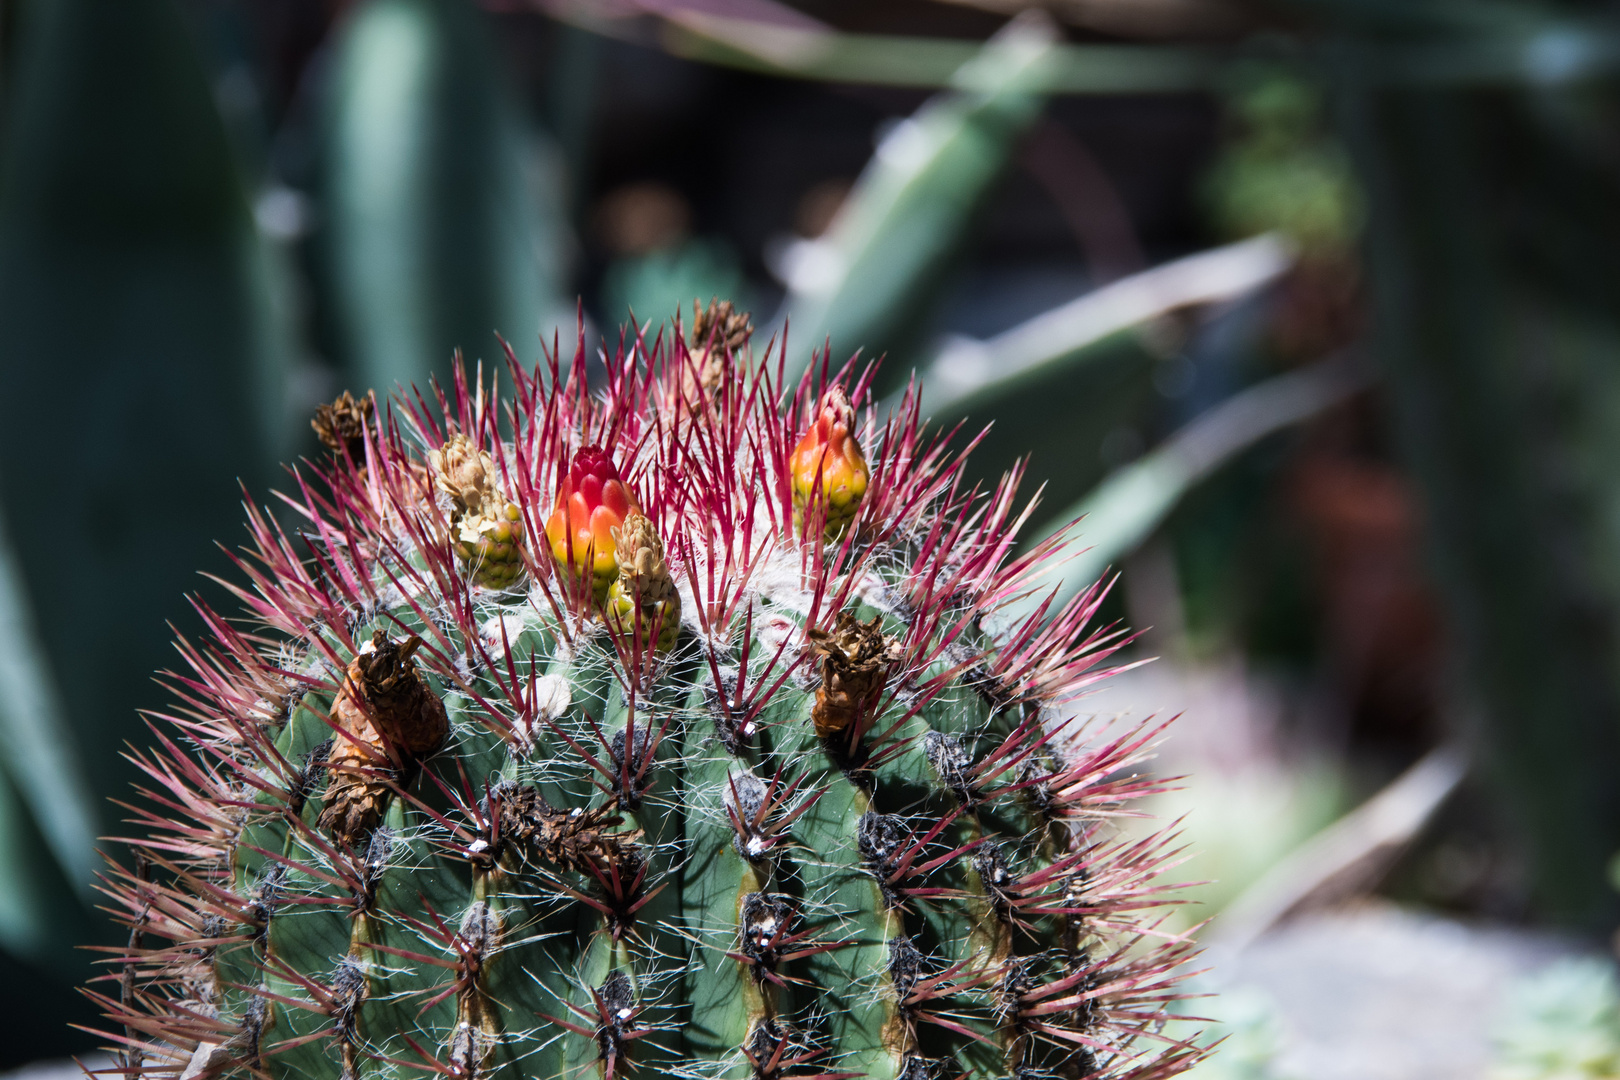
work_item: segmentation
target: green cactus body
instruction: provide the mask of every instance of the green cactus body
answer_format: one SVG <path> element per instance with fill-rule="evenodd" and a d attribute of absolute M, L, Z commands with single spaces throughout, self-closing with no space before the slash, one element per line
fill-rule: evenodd
<path fill-rule="evenodd" d="M 190 667 L 158 748 L 137 756 L 151 778 L 131 864 L 106 879 L 132 936 L 99 998 L 128 1076 L 568 1078 L 838 1078 L 1172 1076 L 1198 1057 L 1192 1044 L 1155 1041 L 1189 946 L 1150 936 L 1166 842 L 1125 844 L 1108 833 L 1109 816 L 1156 785 L 1135 771 L 1148 736 L 1084 739 L 1069 730 L 1073 699 L 1121 639 L 1085 629 L 1103 593 L 1095 588 L 1062 610 L 998 623 L 998 608 L 1029 589 L 1051 550 L 1010 558 L 1016 476 L 988 495 L 960 493 L 956 460 L 921 433 L 914 411 L 857 427 L 863 384 L 838 389 L 864 494 L 821 538 L 795 527 L 794 448 L 829 398 L 808 382 L 783 394 L 762 371 L 731 370 L 697 408 L 681 398 L 684 344 L 673 355 L 643 348 L 611 359 L 606 401 L 586 396 L 582 366 L 512 367 L 511 439 L 496 434 L 497 402 L 459 374 L 442 417 L 409 408 L 366 420 L 363 451 L 336 453 L 323 475 L 302 483 L 298 541 L 255 512 L 239 595 L 257 629 L 204 612 L 212 640 L 180 645 Z M 568 562 L 570 535 L 596 546 L 593 475 L 622 484 L 617 577 L 606 606 Z M 460 550 L 454 522 L 496 506 L 522 537 L 556 514 L 552 546 L 512 544 L 499 577 Z M 624 617 L 651 597 L 673 618 L 655 641 Z M 595 455 L 566 490 L 582 499 L 577 522 L 557 498 L 577 454 Z"/>

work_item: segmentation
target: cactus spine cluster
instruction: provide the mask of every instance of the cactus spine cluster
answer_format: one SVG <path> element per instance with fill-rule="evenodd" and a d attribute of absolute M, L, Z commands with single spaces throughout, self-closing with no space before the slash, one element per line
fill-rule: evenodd
<path fill-rule="evenodd" d="M 1100 675 L 1120 636 L 1088 629 L 1103 590 L 1014 619 L 1004 607 L 1037 588 L 1052 547 L 1014 555 L 1016 475 L 989 492 L 964 489 L 959 458 L 919 423 L 914 400 L 879 418 L 862 377 L 825 368 L 784 386 L 782 353 L 754 362 L 745 316 L 699 310 L 693 335 L 604 353 L 593 393 L 582 338 L 572 366 L 511 364 L 507 395 L 460 371 L 448 391 L 380 410 L 347 398 L 316 418 L 330 457 L 293 473 L 290 525 L 252 507 L 238 585 L 245 623 L 200 607 L 210 639 L 179 642 L 187 669 L 171 677 L 180 705 L 153 723 L 157 746 L 133 755 L 147 776 L 128 863 L 110 870 L 105 886 L 131 936 L 92 995 L 104 1006 L 121 1076 L 176 1077 L 714 1078 L 1161 1078 L 1183 1070 L 1200 1052 L 1162 1033 L 1189 945 L 1159 928 L 1169 838 L 1126 839 L 1109 824 L 1156 782 L 1137 771 L 1152 732 L 1085 736 L 1072 721 L 1077 693 Z"/>

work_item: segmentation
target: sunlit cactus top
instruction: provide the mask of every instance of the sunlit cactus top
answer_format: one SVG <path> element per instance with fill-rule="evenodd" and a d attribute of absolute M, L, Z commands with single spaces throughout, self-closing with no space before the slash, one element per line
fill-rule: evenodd
<path fill-rule="evenodd" d="M 1017 548 L 1016 475 L 985 491 L 963 482 L 963 462 L 917 415 L 915 396 L 886 413 L 873 406 L 867 374 L 823 365 L 786 382 L 784 347 L 753 353 L 746 315 L 700 308 L 697 338 L 634 339 L 617 352 L 508 366 L 498 380 L 458 371 L 444 392 L 337 403 L 317 423 L 330 452 L 295 469 L 276 512 L 252 508 L 235 591 L 247 618 L 231 621 L 198 603 L 209 639 L 182 642 L 174 712 L 154 720 L 157 747 L 133 755 L 148 779 L 125 864 L 110 871 L 105 888 L 132 936 L 92 995 L 104 1008 L 122 1076 L 671 1078 L 762 1080 L 1170 1077 L 1202 1052 L 1164 1033 L 1190 943 L 1162 929 L 1161 872 L 1174 854 L 1168 836 L 1128 837 L 1113 824 L 1158 783 L 1139 769 L 1158 727 L 1123 732 L 1081 724 L 1077 700 L 1124 638 L 1090 626 L 1104 591 L 1096 586 L 1057 610 L 1038 602 L 1055 547 Z"/>

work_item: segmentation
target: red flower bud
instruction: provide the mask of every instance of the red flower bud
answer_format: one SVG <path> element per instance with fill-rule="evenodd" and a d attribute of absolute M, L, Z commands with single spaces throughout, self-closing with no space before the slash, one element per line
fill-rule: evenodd
<path fill-rule="evenodd" d="M 619 572 L 613 530 L 622 525 L 627 514 L 640 509 L 609 456 L 598 447 L 586 446 L 577 451 L 560 486 L 554 511 L 545 527 L 551 551 L 558 564 L 581 574 L 590 572 L 595 599 L 600 604 Z"/>

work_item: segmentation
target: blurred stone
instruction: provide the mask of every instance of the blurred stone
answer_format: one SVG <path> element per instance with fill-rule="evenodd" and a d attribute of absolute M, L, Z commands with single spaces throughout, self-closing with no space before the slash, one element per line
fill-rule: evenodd
<path fill-rule="evenodd" d="M 1549 933 L 1499 925 L 1466 923 L 1405 910 L 1383 902 L 1368 902 L 1312 915 L 1284 924 L 1235 957 L 1216 959 L 1214 986 L 1219 993 L 1265 997 L 1273 1011 L 1278 1053 L 1267 1074 L 1289 1080 L 1479 1080 L 1493 1059 L 1493 1034 L 1499 1027 L 1510 988 L 1554 961 L 1587 951 L 1581 942 Z M 1218 997 L 1208 1011 L 1219 1018 Z"/>

